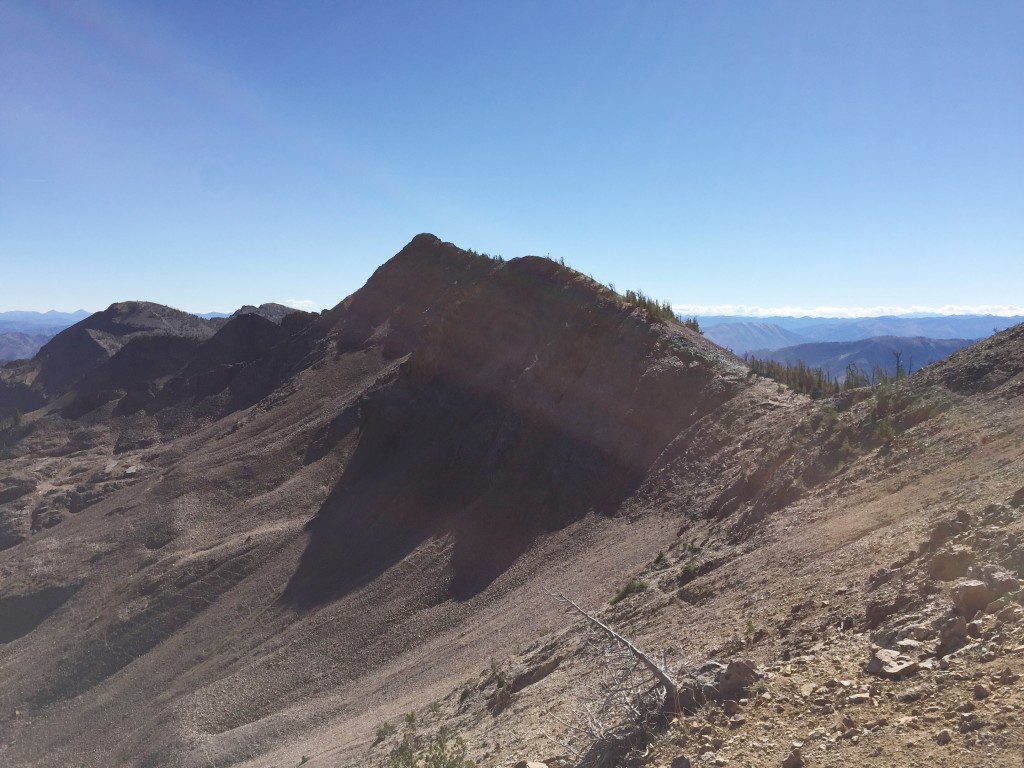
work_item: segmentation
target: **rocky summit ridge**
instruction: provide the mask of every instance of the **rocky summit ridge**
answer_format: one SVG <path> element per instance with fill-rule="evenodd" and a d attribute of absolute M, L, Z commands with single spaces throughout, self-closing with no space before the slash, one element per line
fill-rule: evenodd
<path fill-rule="evenodd" d="M 363 288 L 320 315 L 264 305 L 213 322 L 144 302 L 119 303 L 61 332 L 32 359 L 0 367 L 0 764 L 12 766 L 377 766 L 426 752 L 443 726 L 478 765 L 680 765 L 1020 764 L 1024 595 L 1023 327 L 1008 329 L 906 379 L 814 401 L 749 372 L 731 352 L 564 266 L 539 257 L 493 260 L 423 234 L 377 270 Z M 587 636 L 551 594 L 562 594 L 651 654 L 685 692 L 610 747 L 580 737 L 577 725 L 596 669 Z"/>

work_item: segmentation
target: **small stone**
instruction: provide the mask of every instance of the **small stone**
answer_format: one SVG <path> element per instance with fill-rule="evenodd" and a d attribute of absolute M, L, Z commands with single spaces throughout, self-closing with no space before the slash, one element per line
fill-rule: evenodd
<path fill-rule="evenodd" d="M 869 693 L 863 692 L 851 694 L 848 698 L 848 703 L 856 705 L 869 703 L 871 698 Z"/>
<path fill-rule="evenodd" d="M 924 697 L 927 692 L 925 688 L 918 686 L 916 687 L 910 688 L 902 692 L 897 696 L 898 700 L 904 703 L 912 703 L 917 701 Z"/>
<path fill-rule="evenodd" d="M 901 640 L 906 639 L 911 639 L 919 641 L 928 640 L 936 636 L 936 632 L 928 626 L 917 624 L 903 626 L 897 633 L 897 638 Z"/>
<path fill-rule="evenodd" d="M 670 768 L 692 768 L 691 762 L 688 757 L 684 756 L 679 756 L 674 758 L 671 764 Z"/>
<path fill-rule="evenodd" d="M 782 768 L 801 768 L 804 764 L 800 748 L 793 748 L 789 754 L 782 763 Z"/>
<path fill-rule="evenodd" d="M 945 745 L 949 743 L 952 739 L 951 733 L 949 729 L 942 729 L 936 734 L 935 739 L 936 743 L 940 745 Z"/>
<path fill-rule="evenodd" d="M 982 700 L 988 697 L 990 693 L 988 687 L 981 683 L 978 683 L 975 687 L 973 691 L 974 698 L 977 700 Z"/>
<path fill-rule="evenodd" d="M 993 681 L 1003 685 L 1007 685 L 1015 683 L 1020 678 L 1008 667 L 1000 672 L 993 675 L 992 676 Z"/>

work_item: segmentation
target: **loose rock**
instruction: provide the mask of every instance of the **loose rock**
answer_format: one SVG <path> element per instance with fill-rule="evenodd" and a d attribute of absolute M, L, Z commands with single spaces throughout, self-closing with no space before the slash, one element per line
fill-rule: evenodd
<path fill-rule="evenodd" d="M 971 618 L 979 611 L 983 610 L 993 599 L 992 593 L 988 586 L 983 581 L 970 579 L 958 580 L 951 589 L 951 597 L 954 605 L 966 618 Z"/>
<path fill-rule="evenodd" d="M 953 546 L 941 550 L 932 557 L 928 565 L 928 571 L 931 578 L 938 579 L 942 581 L 950 581 L 965 575 L 969 567 L 974 562 L 974 553 L 970 548 L 962 546 Z"/>

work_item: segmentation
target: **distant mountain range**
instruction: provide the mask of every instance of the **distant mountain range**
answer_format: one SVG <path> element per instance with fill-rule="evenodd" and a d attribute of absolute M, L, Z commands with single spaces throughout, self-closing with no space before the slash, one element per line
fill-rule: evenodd
<path fill-rule="evenodd" d="M 853 341 L 825 342 L 814 342 L 774 349 L 753 350 L 747 353 L 751 356 L 783 363 L 796 364 L 801 362 L 808 367 L 822 369 L 834 379 L 842 381 L 849 365 L 853 365 L 869 377 L 876 367 L 891 375 L 896 374 L 897 356 L 903 372 L 908 374 L 947 357 L 954 352 L 974 342 L 964 339 L 933 339 L 921 337 L 882 336 Z"/>
<path fill-rule="evenodd" d="M 760 357 L 785 361 L 780 357 L 766 353 L 774 351 L 790 356 L 788 348 L 820 342 L 874 341 L 880 337 L 911 337 L 949 341 L 977 340 L 1024 321 L 1024 316 L 959 315 L 926 317 L 889 316 L 852 318 L 833 318 L 784 316 L 762 317 L 718 315 L 697 317 L 705 337 L 739 355 L 754 352 Z M 12 311 L 0 313 L 0 361 L 30 358 L 51 338 L 64 329 L 88 317 L 91 313 L 79 310 L 73 313 Z M 259 307 L 259 313 L 279 323 L 281 317 L 295 310 L 280 304 L 264 304 Z M 197 316 L 205 319 L 222 321 L 231 315 L 212 311 Z M 924 365 L 931 354 L 919 349 L 914 365 Z M 256 311 L 255 307 L 245 306 L 233 313 L 240 314 Z M 823 359 L 817 351 L 805 350 L 816 359 Z M 865 359 L 877 359 L 878 355 L 865 353 Z M 841 356 L 851 354 L 848 350 L 835 352 Z M 805 358 L 807 365 L 818 366 Z"/>
<path fill-rule="evenodd" d="M 852 318 L 788 317 L 701 316 L 697 318 L 706 337 L 740 355 L 753 350 L 777 350 L 785 347 L 814 342 L 855 341 L 887 336 L 939 339 L 980 339 L 1024 321 L 1024 316 L 951 315 L 947 316 L 921 317 L 887 316 Z"/>
<path fill-rule="evenodd" d="M 45 334 L 54 335 L 61 330 L 88 317 L 91 313 L 85 310 L 78 310 L 72 313 L 60 312 L 51 310 L 46 312 L 16 311 L 0 312 L 0 332 L 10 332 L 14 331 L 32 334 Z"/>

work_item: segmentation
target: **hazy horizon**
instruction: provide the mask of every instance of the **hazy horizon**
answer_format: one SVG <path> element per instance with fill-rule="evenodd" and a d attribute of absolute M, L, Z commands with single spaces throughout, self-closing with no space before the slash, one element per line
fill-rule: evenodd
<path fill-rule="evenodd" d="M 1013 317 L 1024 316 L 1024 307 L 1008 306 L 950 307 L 821 307 L 810 308 L 790 307 L 770 307 L 727 305 L 671 305 L 677 315 L 702 317 L 725 316 L 756 319 L 779 317 L 837 319 L 861 319 L 883 317 L 921 318 L 934 317 Z M 316 307 L 310 302 L 297 300 L 246 302 L 246 304 L 258 306 L 265 303 L 276 303 L 306 311 L 318 312 L 324 309 L 330 309 L 346 297 L 342 297 L 330 306 Z M 62 314 L 91 313 L 102 311 L 108 307 L 89 309 L 79 307 L 72 310 L 56 309 L 52 308 L 45 310 L 15 308 L 11 309 L 0 309 L 0 314 L 18 312 L 43 314 L 54 312 Z M 196 315 L 213 314 L 230 314 L 244 305 L 227 309 L 193 309 L 169 304 L 173 308 Z M 122 301 L 149 301 L 146 299 L 136 298 Z"/>

